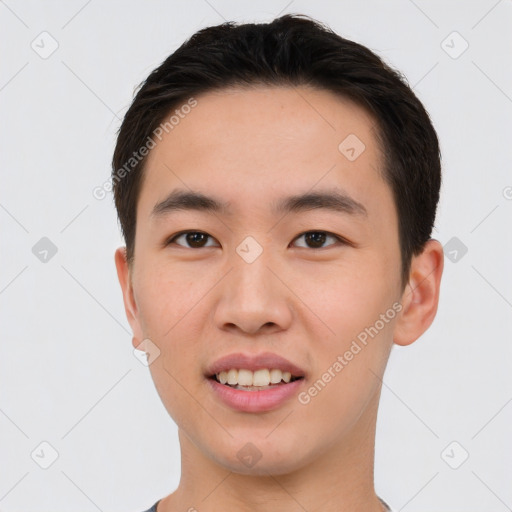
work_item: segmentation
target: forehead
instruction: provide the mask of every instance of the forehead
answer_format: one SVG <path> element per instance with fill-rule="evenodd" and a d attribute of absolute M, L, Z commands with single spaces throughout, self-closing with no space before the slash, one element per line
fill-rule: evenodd
<path fill-rule="evenodd" d="M 324 90 L 305 87 L 274 87 L 258 86 L 249 88 L 230 88 L 205 93 L 195 97 L 197 104 L 193 109 L 184 109 L 177 123 L 162 138 L 147 157 L 144 183 L 138 200 L 144 215 L 148 217 L 155 203 L 160 201 L 176 187 L 187 188 L 225 198 L 236 208 L 263 206 L 263 200 L 274 203 L 285 194 L 299 194 L 316 187 L 341 189 L 363 204 L 370 195 L 390 195 L 390 190 L 381 177 L 383 159 L 376 137 L 377 126 L 372 116 L 365 110 L 351 101 Z M 179 104 L 172 111 L 180 110 Z"/>

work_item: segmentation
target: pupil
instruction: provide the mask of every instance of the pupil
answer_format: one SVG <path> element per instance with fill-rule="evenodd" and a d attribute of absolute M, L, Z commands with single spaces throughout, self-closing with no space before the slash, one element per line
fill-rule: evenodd
<path fill-rule="evenodd" d="M 191 246 L 200 247 L 204 244 L 201 243 L 202 240 L 204 242 L 205 237 L 207 236 L 203 233 L 188 233 L 186 237 L 188 242 Z"/>
<path fill-rule="evenodd" d="M 311 232 L 306 234 L 306 240 L 309 245 L 310 241 L 314 247 L 321 247 L 325 241 L 326 235 L 325 233 L 317 232 Z"/>

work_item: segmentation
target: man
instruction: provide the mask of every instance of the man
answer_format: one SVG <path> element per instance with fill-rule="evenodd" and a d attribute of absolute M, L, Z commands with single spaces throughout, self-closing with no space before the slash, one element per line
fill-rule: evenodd
<path fill-rule="evenodd" d="M 382 380 L 392 345 L 411 345 L 430 325 L 436 315 L 443 264 L 442 244 L 430 238 L 435 217 L 441 178 L 438 139 L 425 109 L 402 79 L 367 48 L 345 39 L 307 17 L 286 15 L 268 24 L 225 24 L 200 30 L 154 70 L 140 88 L 120 128 L 113 161 L 113 183 L 116 207 L 127 246 L 117 249 L 115 259 L 134 347 L 147 351 L 150 371 L 161 400 L 178 427 L 182 470 L 178 489 L 155 504 L 151 511 L 309 511 L 378 512 L 391 509 L 375 492 L 373 478 L 375 430 Z"/>

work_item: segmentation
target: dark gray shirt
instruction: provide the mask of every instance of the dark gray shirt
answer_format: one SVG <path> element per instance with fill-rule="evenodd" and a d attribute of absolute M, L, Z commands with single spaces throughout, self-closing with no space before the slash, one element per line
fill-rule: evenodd
<path fill-rule="evenodd" d="M 160 500 L 158 501 L 149 509 L 143 512 L 156 512 L 157 506 Z"/>

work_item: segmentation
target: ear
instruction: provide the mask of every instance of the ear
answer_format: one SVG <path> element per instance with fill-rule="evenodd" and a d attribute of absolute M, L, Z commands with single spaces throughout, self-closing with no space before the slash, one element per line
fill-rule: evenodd
<path fill-rule="evenodd" d="M 432 323 L 436 315 L 439 299 L 440 285 L 444 264 L 444 254 L 442 245 L 437 240 L 431 239 L 425 245 L 423 251 L 412 259 L 409 280 L 402 295 L 401 302 L 403 308 L 395 325 L 394 338 L 394 344 L 405 346 L 411 344 L 425 332 Z"/>
<path fill-rule="evenodd" d="M 126 247 L 119 247 L 115 253 L 115 262 L 118 278 L 122 289 L 125 312 L 133 333 L 132 344 L 134 348 L 137 348 L 143 340 L 142 330 L 140 324 L 138 314 L 138 310 L 134 295 L 132 283 L 132 278 L 126 255 Z"/>

